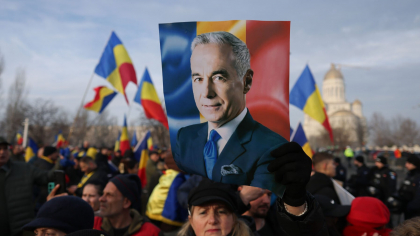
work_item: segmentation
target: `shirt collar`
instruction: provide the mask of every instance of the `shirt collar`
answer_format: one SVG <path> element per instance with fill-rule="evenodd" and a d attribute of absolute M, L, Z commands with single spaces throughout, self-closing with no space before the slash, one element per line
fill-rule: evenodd
<path fill-rule="evenodd" d="M 228 141 L 238 126 L 242 121 L 246 115 L 247 113 L 247 108 L 245 107 L 241 113 L 236 117 L 232 120 L 228 122 L 220 127 L 215 129 L 221 137 L 223 139 L 227 141 Z M 209 138 L 210 132 L 210 131 L 214 129 L 209 126 L 208 127 L 208 135 L 207 139 Z"/>

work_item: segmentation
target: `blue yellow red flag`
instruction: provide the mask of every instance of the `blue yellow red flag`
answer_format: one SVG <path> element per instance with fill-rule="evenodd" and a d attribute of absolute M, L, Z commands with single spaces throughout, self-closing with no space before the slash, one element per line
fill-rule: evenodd
<path fill-rule="evenodd" d="M 23 144 L 23 137 L 21 132 L 18 132 L 16 135 L 16 144 L 21 145 Z"/>
<path fill-rule="evenodd" d="M 56 147 L 59 148 L 64 145 L 65 141 L 66 141 L 63 135 L 62 136 L 62 131 L 60 130 L 58 135 L 56 135 L 56 141 L 55 139 Z"/>
<path fill-rule="evenodd" d="M 113 85 L 114 88 L 120 93 L 124 95 L 128 105 L 128 100 L 125 91 L 126 86 L 130 81 L 137 85 L 137 80 L 135 70 L 132 62 L 126 50 L 121 41 L 113 31 L 112 33 L 99 62 L 95 69 L 95 73 L 100 76 L 104 78 Z"/>
<path fill-rule="evenodd" d="M 168 130 L 168 121 L 166 116 L 161 105 L 160 101 L 154 86 L 147 68 L 146 68 L 138 88 L 134 101 L 142 105 L 145 112 L 146 117 L 149 119 L 154 119 L 158 121 L 164 125 Z"/>
<path fill-rule="evenodd" d="M 135 158 L 139 163 L 139 166 L 138 175 L 140 179 L 143 188 L 145 187 L 147 183 L 146 172 L 146 168 L 147 162 L 149 158 L 148 141 L 151 136 L 151 135 L 150 131 L 148 131 L 142 140 L 142 141 L 137 144 L 134 150 L 134 154 Z"/>
<path fill-rule="evenodd" d="M 125 151 L 129 149 L 130 149 L 130 145 L 129 140 L 127 127 L 126 116 L 124 116 L 124 123 L 122 128 L 121 135 L 119 141 L 119 150 L 121 151 L 121 155 L 124 155 Z"/>
<path fill-rule="evenodd" d="M 25 161 L 28 162 L 32 157 L 36 156 L 38 151 L 38 147 L 34 140 L 28 137 L 28 144 L 25 151 Z"/>
<path fill-rule="evenodd" d="M 112 100 L 115 96 L 117 94 L 114 90 L 110 89 L 105 86 L 101 86 L 94 88 L 95 94 L 95 96 L 93 100 L 84 105 L 84 108 L 90 110 L 94 111 L 100 114 Z"/>
<path fill-rule="evenodd" d="M 120 150 L 120 142 L 121 132 L 119 131 L 118 137 L 116 141 L 115 140 L 114 150 L 115 152 L 119 150 Z"/>
<path fill-rule="evenodd" d="M 299 144 L 308 156 L 312 158 L 313 154 L 312 150 L 309 143 L 307 139 L 304 131 L 302 126 L 300 121 L 292 138 L 291 142 L 295 142 Z"/>
<path fill-rule="evenodd" d="M 134 131 L 134 132 L 130 145 L 131 143 L 131 147 L 135 147 L 136 146 L 138 142 L 136 133 L 138 132 Z"/>
<path fill-rule="evenodd" d="M 292 89 L 289 98 L 290 104 L 294 105 L 300 109 L 305 113 L 315 120 L 322 124 L 329 133 L 330 139 L 333 143 L 333 135 L 324 104 L 321 97 L 318 87 L 315 82 L 314 78 L 307 64 L 305 68 Z"/>

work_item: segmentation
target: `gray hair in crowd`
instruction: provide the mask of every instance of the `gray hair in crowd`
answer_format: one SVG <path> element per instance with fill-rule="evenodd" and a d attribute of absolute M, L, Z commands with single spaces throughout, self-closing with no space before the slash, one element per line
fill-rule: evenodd
<path fill-rule="evenodd" d="M 239 78 L 242 79 L 248 69 L 250 69 L 250 54 L 248 49 L 245 43 L 238 38 L 232 34 L 227 32 L 221 31 L 213 32 L 201 34 L 196 37 L 193 41 L 191 47 L 192 52 L 196 46 L 202 44 L 211 44 L 211 43 L 220 45 L 227 44 L 231 46 L 233 53 L 235 57 L 235 68 Z"/>

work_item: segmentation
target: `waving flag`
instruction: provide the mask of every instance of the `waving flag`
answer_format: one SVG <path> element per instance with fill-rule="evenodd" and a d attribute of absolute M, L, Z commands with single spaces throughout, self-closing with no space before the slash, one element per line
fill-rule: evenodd
<path fill-rule="evenodd" d="M 25 155 L 25 161 L 28 162 L 32 157 L 36 156 L 39 148 L 38 147 L 34 141 L 34 140 L 28 137 L 28 144 L 26 148 Z"/>
<path fill-rule="evenodd" d="M 99 64 L 96 66 L 95 71 L 96 74 L 104 78 L 113 85 L 116 90 L 125 96 L 128 105 L 128 100 L 126 96 L 125 89 L 128 83 L 132 82 L 137 85 L 137 80 L 135 71 L 131 60 L 125 48 L 120 40 L 113 31 L 109 40 L 101 57 Z"/>
<path fill-rule="evenodd" d="M 290 93 L 290 104 L 294 105 L 303 111 L 312 118 L 322 124 L 329 133 L 330 139 L 333 143 L 333 134 L 329 122 L 325 107 L 323 102 L 318 88 L 316 84 L 313 76 L 307 64 Z"/>
<path fill-rule="evenodd" d="M 191 44 L 196 36 L 205 33 L 219 31 L 229 32 L 245 42 L 251 55 L 251 67 L 254 73 L 252 88 L 246 95 L 246 106 L 254 119 L 268 128 L 286 138 L 290 136 L 289 131 L 289 100 L 288 95 L 289 89 L 290 21 L 267 21 L 233 20 L 231 21 L 205 22 L 191 22 L 160 24 L 159 28 L 165 105 L 170 126 L 170 134 L 171 146 L 175 146 L 177 132 L 180 128 L 205 121 L 198 111 L 194 99 L 191 83 L 191 75 L 190 58 L 192 53 Z"/>
<path fill-rule="evenodd" d="M 142 105 L 145 112 L 146 117 L 149 119 L 154 119 L 158 121 L 164 125 L 168 130 L 168 121 L 166 116 L 163 110 L 158 96 L 155 89 L 147 68 L 146 68 L 138 88 L 134 101 Z"/>
<path fill-rule="evenodd" d="M 121 135 L 119 141 L 119 150 L 121 151 L 121 155 L 124 155 L 125 151 L 129 149 L 130 149 L 130 145 L 129 140 L 127 127 L 126 116 L 124 116 L 124 126 L 123 124 Z"/>
<path fill-rule="evenodd" d="M 56 147 L 59 148 L 63 145 L 65 144 L 65 139 L 63 135 L 62 136 L 62 131 L 60 130 L 58 135 L 56 135 L 55 139 Z"/>
<path fill-rule="evenodd" d="M 100 114 L 102 113 L 102 112 L 115 96 L 117 93 L 111 89 L 110 89 L 105 86 L 100 86 L 95 88 L 94 87 L 95 95 L 95 96 L 93 100 L 84 105 L 84 108 L 90 110 L 94 111 Z"/>
<path fill-rule="evenodd" d="M 131 141 L 131 147 L 135 147 L 136 146 L 138 142 L 136 133 L 137 133 L 135 130 Z"/>
<path fill-rule="evenodd" d="M 120 142 L 121 132 L 119 132 L 117 140 L 115 142 L 114 149 L 115 153 L 116 151 L 120 150 Z"/>
<path fill-rule="evenodd" d="M 148 139 L 149 139 L 151 135 L 150 131 L 148 131 L 145 136 L 141 142 L 137 144 L 134 150 L 134 155 L 136 160 L 139 161 L 139 166 L 138 175 L 141 181 L 142 187 L 143 188 L 145 187 L 147 183 L 146 172 L 146 165 L 149 158 L 148 145 Z"/>
<path fill-rule="evenodd" d="M 22 145 L 23 141 L 23 138 L 21 132 L 18 132 L 16 135 L 16 144 L 18 145 Z"/>
<path fill-rule="evenodd" d="M 291 142 L 295 142 L 299 144 L 308 156 L 312 158 L 313 154 L 312 150 L 307 139 L 302 126 L 301 123 L 299 123 L 293 136 Z"/>
<path fill-rule="evenodd" d="M 149 135 L 149 137 L 147 141 L 147 143 L 149 150 L 153 150 L 154 146 L 153 148 L 153 141 L 151 135 Z"/>

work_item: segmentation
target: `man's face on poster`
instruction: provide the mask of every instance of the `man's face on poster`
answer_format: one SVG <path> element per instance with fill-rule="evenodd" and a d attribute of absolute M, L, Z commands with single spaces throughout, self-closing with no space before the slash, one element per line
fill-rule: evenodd
<path fill-rule="evenodd" d="M 239 115 L 245 107 L 245 92 L 244 88 L 245 82 L 244 78 L 240 78 L 235 68 L 235 57 L 232 51 L 232 47 L 226 44 L 220 45 L 211 43 L 209 44 L 200 44 L 195 47 L 192 53 L 191 60 L 192 82 L 193 92 L 196 105 L 201 114 L 210 122 L 219 127 Z"/>

